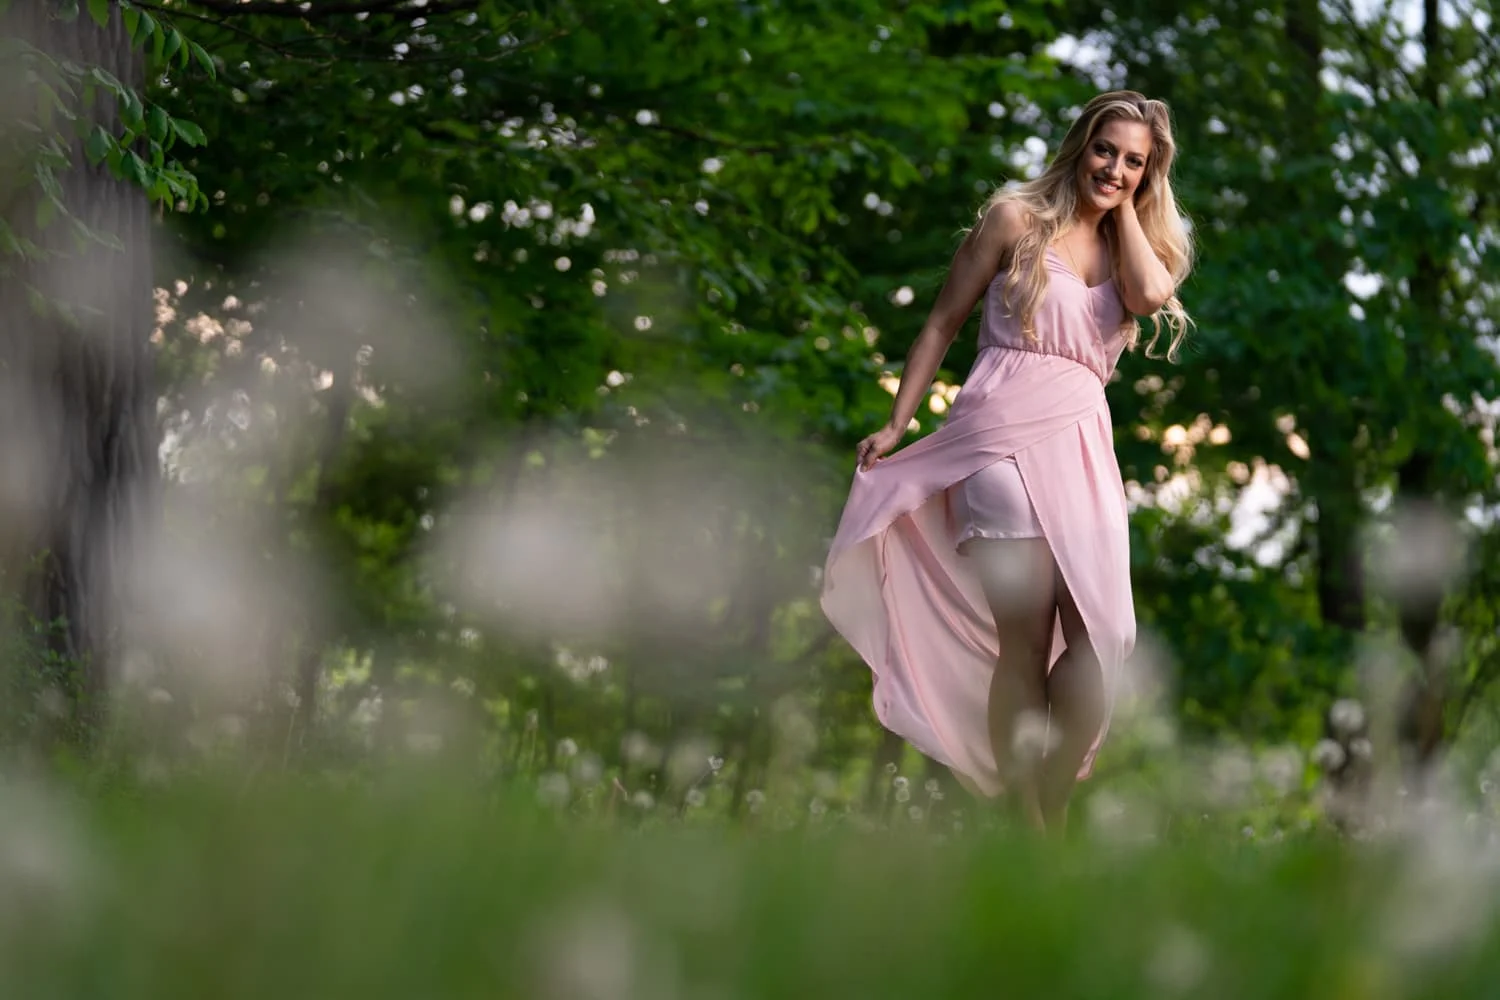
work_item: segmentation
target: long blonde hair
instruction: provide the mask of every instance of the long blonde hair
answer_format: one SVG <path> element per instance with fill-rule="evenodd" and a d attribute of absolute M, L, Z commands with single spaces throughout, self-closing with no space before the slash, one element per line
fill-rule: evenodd
<path fill-rule="evenodd" d="M 1192 266 L 1192 243 L 1169 181 L 1176 148 L 1167 105 L 1132 91 L 1105 92 L 1091 99 L 1066 133 L 1055 157 L 1038 178 L 994 193 L 980 211 L 981 221 L 994 205 L 1011 200 L 1023 208 L 1031 223 L 1016 245 L 1003 287 L 1004 302 L 1014 315 L 1018 304 L 1024 336 L 1035 341 L 1034 314 L 1047 286 L 1047 271 L 1040 263 L 1048 247 L 1072 226 L 1077 205 L 1077 164 L 1098 129 L 1109 120 L 1123 120 L 1147 124 L 1152 134 L 1152 148 L 1136 198 L 1136 212 L 1148 242 L 1179 287 Z M 1151 316 L 1154 331 L 1145 351 L 1152 358 L 1164 324 L 1171 333 L 1166 357 L 1174 362 L 1191 320 L 1176 293 Z M 1112 254 L 1112 269 L 1118 273 L 1119 253 L 1113 215 L 1108 215 L 1101 225 Z M 1138 331 L 1134 317 L 1126 316 L 1124 335 L 1128 349 L 1137 347 Z"/>

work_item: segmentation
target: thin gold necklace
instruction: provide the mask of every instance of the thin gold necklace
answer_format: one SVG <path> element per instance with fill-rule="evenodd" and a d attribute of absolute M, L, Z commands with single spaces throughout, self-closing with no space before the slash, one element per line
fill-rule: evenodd
<path fill-rule="evenodd" d="M 1071 251 L 1071 248 L 1064 242 L 1064 248 L 1073 267 L 1075 273 L 1084 284 L 1088 284 L 1087 278 L 1078 266 L 1075 258 Z"/>

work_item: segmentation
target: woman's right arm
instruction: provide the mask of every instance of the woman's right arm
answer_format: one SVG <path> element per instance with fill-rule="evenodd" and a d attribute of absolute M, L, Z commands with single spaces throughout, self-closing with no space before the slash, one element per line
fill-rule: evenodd
<path fill-rule="evenodd" d="M 1014 202 L 1003 202 L 990 208 L 977 226 L 966 237 L 955 254 L 947 279 L 906 359 L 890 422 L 860 443 L 857 451 L 860 467 L 867 469 L 899 443 L 922 401 L 927 397 L 937 370 L 957 334 L 1005 260 L 1009 258 L 1026 225 L 1024 210 Z"/>

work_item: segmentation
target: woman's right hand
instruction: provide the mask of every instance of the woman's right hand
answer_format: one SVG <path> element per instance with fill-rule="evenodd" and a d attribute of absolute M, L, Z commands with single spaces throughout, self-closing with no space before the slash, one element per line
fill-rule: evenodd
<path fill-rule="evenodd" d="M 860 469 L 866 471 L 873 467 L 877 460 L 895 448 L 904 435 L 902 430 L 888 423 L 878 431 L 862 440 L 857 447 L 857 456 Z"/>

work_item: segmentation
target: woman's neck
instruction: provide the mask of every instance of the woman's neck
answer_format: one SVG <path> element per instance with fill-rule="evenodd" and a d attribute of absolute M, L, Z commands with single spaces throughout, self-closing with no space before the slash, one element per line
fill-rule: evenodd
<path fill-rule="evenodd" d="M 1080 209 L 1075 211 L 1074 220 L 1074 226 L 1091 231 L 1097 234 L 1101 233 L 1103 221 L 1107 213 Z"/>

